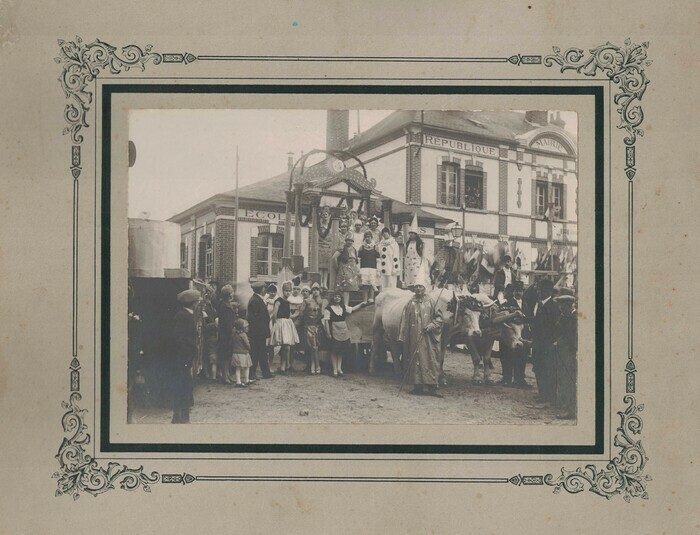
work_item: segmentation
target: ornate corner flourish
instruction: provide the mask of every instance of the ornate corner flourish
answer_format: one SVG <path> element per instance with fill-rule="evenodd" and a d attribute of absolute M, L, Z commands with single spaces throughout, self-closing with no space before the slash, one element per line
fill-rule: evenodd
<path fill-rule="evenodd" d="M 76 36 L 75 41 L 57 40 L 60 48 L 60 56 L 53 59 L 64 67 L 59 80 L 67 98 L 71 99 L 72 103 L 66 105 L 64 116 L 69 125 L 63 131 L 64 135 L 70 133 L 73 143 L 80 144 L 83 140 L 80 130 L 89 126 L 87 122 L 87 115 L 94 95 L 86 89 L 89 83 L 93 81 L 103 69 L 108 68 L 111 74 L 117 74 L 135 67 L 143 71 L 147 62 L 152 60 L 154 65 L 160 64 L 163 60 L 163 55 L 151 51 L 153 45 L 148 45 L 143 49 L 135 45 L 122 46 L 121 53 L 117 53 L 117 48 L 98 39 L 88 44 L 83 43 L 82 37 Z"/>
<path fill-rule="evenodd" d="M 114 462 L 109 462 L 106 468 L 98 466 L 97 460 L 86 453 L 84 448 L 90 441 L 90 435 L 86 433 L 87 428 L 83 416 L 86 410 L 78 407 L 77 403 L 82 398 L 78 392 L 72 392 L 69 402 L 63 402 L 63 407 L 69 410 L 62 416 L 62 424 L 64 432 L 69 434 L 63 441 L 56 456 L 61 469 L 53 473 L 53 477 L 58 479 L 58 488 L 55 495 L 71 494 L 76 501 L 82 492 L 96 496 L 114 488 L 118 484 L 123 490 L 134 490 L 140 488 L 150 493 L 150 486 L 160 481 L 160 474 L 153 472 L 149 475 L 143 472 L 143 466 L 133 469 Z"/>
<path fill-rule="evenodd" d="M 593 77 L 600 71 L 620 87 L 613 99 L 620 117 L 618 128 L 626 131 L 625 144 L 625 173 L 628 179 L 628 191 L 631 199 L 636 171 L 635 155 L 637 136 L 643 136 L 644 132 L 640 127 L 645 117 L 640 103 L 649 82 L 644 69 L 653 63 L 647 59 L 648 41 L 637 46 L 628 38 L 621 47 L 609 42 L 589 50 L 587 58 L 582 48 L 570 48 L 563 52 L 559 47 L 553 47 L 554 54 L 545 56 L 543 62 L 548 68 L 559 64 L 561 73 L 571 70 Z M 603 470 L 591 465 L 571 471 L 561 468 L 561 475 L 555 478 L 552 474 L 545 475 L 545 483 L 555 487 L 555 494 L 563 490 L 572 493 L 582 492 L 588 485 L 590 491 L 607 498 L 622 493 L 627 503 L 634 497 L 648 498 L 646 483 L 651 477 L 643 473 L 648 459 L 640 440 L 633 440 L 632 436 L 640 433 L 643 425 L 639 414 L 643 409 L 643 404 L 637 405 L 634 397 L 636 368 L 633 358 L 633 338 L 631 332 L 631 315 L 628 319 L 629 340 L 628 345 L 628 360 L 625 367 L 625 394 L 623 401 L 627 406 L 624 411 L 618 411 L 621 421 L 614 439 L 614 444 L 621 452 L 609 462 Z M 633 246 L 634 234 L 630 231 L 628 238 L 629 246 L 628 301 L 632 304 L 633 292 Z M 633 228 L 633 206 L 631 202 L 628 217 L 629 228 Z"/>
<path fill-rule="evenodd" d="M 647 500 L 646 482 L 652 480 L 651 476 L 642 473 L 648 460 L 641 442 L 632 438 L 641 432 L 643 423 L 639 414 L 644 408 L 643 404 L 637 405 L 633 395 L 625 395 L 624 400 L 627 405 L 626 409 L 617 413 L 621 420 L 614 441 L 615 446 L 621 448 L 620 453 L 609 462 L 604 469 L 600 469 L 593 465 L 588 465 L 584 468 L 578 468 L 572 471 L 561 468 L 561 475 L 556 477 L 551 474 L 547 474 L 544 479 L 545 484 L 555 487 L 554 492 L 558 493 L 563 489 L 570 493 L 578 493 L 584 491 L 588 485 L 590 491 L 608 499 L 617 494 L 623 494 L 625 501 L 630 502 L 631 497 L 640 497 Z"/>
<path fill-rule="evenodd" d="M 640 126 L 644 118 L 643 110 L 639 104 L 649 82 L 643 70 L 652 63 L 647 57 L 648 41 L 636 46 L 628 37 L 623 47 L 614 45 L 609 42 L 589 50 L 590 55 L 586 58 L 584 51 L 578 48 L 569 48 L 563 54 L 559 47 L 553 47 L 554 54 L 545 56 L 544 65 L 548 67 L 558 64 L 562 73 L 568 70 L 574 70 L 587 76 L 595 76 L 599 69 L 609 77 L 614 83 L 619 84 L 620 92 L 615 95 L 614 102 L 619 105 L 618 111 L 621 121 L 617 128 L 626 130 L 628 134 L 624 141 L 628 145 L 634 145 L 637 135 L 643 136 L 643 131 Z"/>

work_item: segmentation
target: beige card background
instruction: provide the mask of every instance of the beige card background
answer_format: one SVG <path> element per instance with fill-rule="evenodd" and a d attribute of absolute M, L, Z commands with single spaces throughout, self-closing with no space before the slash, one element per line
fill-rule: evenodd
<path fill-rule="evenodd" d="M 240 3 L 214 2 L 175 8 L 166 3 L 123 2 L 98 6 L 87 2 L 0 3 L 0 133 L 3 239 L 0 254 L 3 313 L 0 354 L 1 471 L 0 533 L 134 533 L 181 532 L 426 533 L 469 532 L 608 533 L 690 533 L 698 531 L 697 424 L 697 339 L 693 304 L 696 293 L 697 234 L 693 217 L 698 200 L 698 154 L 691 146 L 697 133 L 697 7 L 689 1 L 656 8 L 652 2 L 592 2 L 566 7 L 554 2 L 537 3 L 531 0 L 502 5 L 457 2 L 351 3 Z M 502 56 L 551 53 L 551 46 L 592 48 L 608 41 L 620 46 L 628 36 L 635 43 L 649 42 L 650 65 L 645 71 L 651 82 L 642 101 L 645 136 L 638 138 L 634 198 L 635 224 L 635 362 L 638 368 L 636 402 L 643 403 L 641 440 L 649 460 L 647 467 L 649 500 L 633 499 L 629 505 L 618 495 L 608 501 L 590 492 L 552 494 L 552 487 L 462 483 L 359 483 L 277 481 L 199 482 L 185 486 L 156 484 L 150 494 L 115 489 L 95 498 L 83 493 L 77 502 L 66 496 L 54 497 L 57 482 L 49 476 L 59 467 L 54 457 L 63 439 L 61 401 L 68 400 L 68 366 L 71 356 L 71 257 L 72 179 L 70 175 L 70 140 L 62 134 L 66 101 L 60 87 L 57 39 L 73 40 L 76 33 L 90 43 L 95 37 L 116 46 L 153 44 L 157 52 L 191 52 L 195 54 L 373 56 Z M 564 460 L 522 463 L 518 461 L 383 463 L 382 475 L 485 477 L 554 473 L 562 466 L 572 470 L 583 463 Z M 228 72 L 263 77 L 297 76 L 310 72 L 328 76 L 389 76 L 408 67 L 381 63 L 305 64 L 292 62 L 231 64 Z M 322 464 L 260 459 L 223 467 L 220 460 L 182 462 L 176 466 L 186 472 L 249 475 L 274 472 L 294 476 L 323 473 Z M 487 64 L 413 64 L 411 76 L 488 78 L 493 69 Z M 613 109 L 613 202 L 627 206 L 627 181 L 623 174 L 622 139 Z M 336 476 L 376 473 L 373 463 L 332 463 Z M 160 472 L 175 472 L 173 461 L 131 459 L 123 464 Z M 199 63 L 187 66 L 192 76 L 203 76 L 221 66 Z M 627 244 L 625 222 L 613 225 L 613 243 Z M 625 280 L 613 280 L 614 300 L 624 299 Z M 625 343 L 613 347 L 613 363 L 624 362 Z M 582 74 L 561 74 L 552 67 L 551 78 L 581 80 Z M 612 263 L 626 262 L 626 250 L 613 251 Z M 613 317 L 613 330 L 624 328 L 626 316 Z M 87 149 L 83 180 L 91 180 Z M 613 410 L 623 410 L 620 395 L 613 397 Z M 520 66 L 512 76 L 526 76 L 528 67 Z M 85 137 L 95 135 L 91 116 Z M 81 307 L 93 308 L 87 291 Z M 613 370 L 613 381 L 622 381 L 622 370 Z M 93 355 L 81 353 L 81 361 L 89 363 Z M 83 227 L 89 242 L 92 229 Z"/>

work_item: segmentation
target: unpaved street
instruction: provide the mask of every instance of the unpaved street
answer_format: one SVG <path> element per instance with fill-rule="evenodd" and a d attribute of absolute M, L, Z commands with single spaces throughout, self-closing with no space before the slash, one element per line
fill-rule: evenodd
<path fill-rule="evenodd" d="M 246 389 L 206 381 L 198 381 L 195 391 L 195 404 L 191 411 L 191 423 L 374 423 L 411 424 L 415 423 L 468 424 L 536 424 L 573 425 L 574 420 L 558 420 L 554 409 L 540 407 L 534 400 L 536 389 L 523 390 L 496 385 L 492 386 L 474 385 L 471 380 L 473 368 L 470 357 L 460 352 L 447 352 L 445 364 L 448 385 L 440 389 L 444 399 L 409 395 L 410 386 L 400 387 L 399 381 L 394 378 L 390 364 L 382 366 L 376 375 L 369 375 L 364 371 L 349 373 L 347 364 L 344 378 L 336 379 L 328 375 L 310 375 L 301 371 L 303 363 L 295 360 L 296 373 L 267 380 L 261 380 Z M 170 410 L 159 408 L 135 409 L 132 423 L 169 423 L 172 414 Z M 492 377 L 496 382 L 501 379 L 499 359 L 495 359 Z M 529 383 L 534 386 L 535 380 L 529 363 L 526 376 Z"/>

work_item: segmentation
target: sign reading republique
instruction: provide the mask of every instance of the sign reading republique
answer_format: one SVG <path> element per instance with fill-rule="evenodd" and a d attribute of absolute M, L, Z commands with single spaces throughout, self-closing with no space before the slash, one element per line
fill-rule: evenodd
<path fill-rule="evenodd" d="M 446 138 L 429 134 L 424 134 L 424 144 L 452 150 L 456 151 L 460 151 L 487 156 L 497 157 L 498 155 L 497 148 L 489 146 L 463 141 Z"/>

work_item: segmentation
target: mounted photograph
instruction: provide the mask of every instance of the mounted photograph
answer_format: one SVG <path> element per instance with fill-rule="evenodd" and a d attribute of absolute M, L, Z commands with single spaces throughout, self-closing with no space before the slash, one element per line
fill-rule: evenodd
<path fill-rule="evenodd" d="M 579 153 L 577 112 L 563 109 L 387 110 L 299 109 L 136 109 L 128 112 L 128 319 L 126 416 L 128 424 L 403 424 L 577 426 L 579 399 L 594 397 L 593 384 L 584 392 L 578 378 L 579 360 L 594 361 L 596 355 L 578 355 L 578 215 Z"/>

